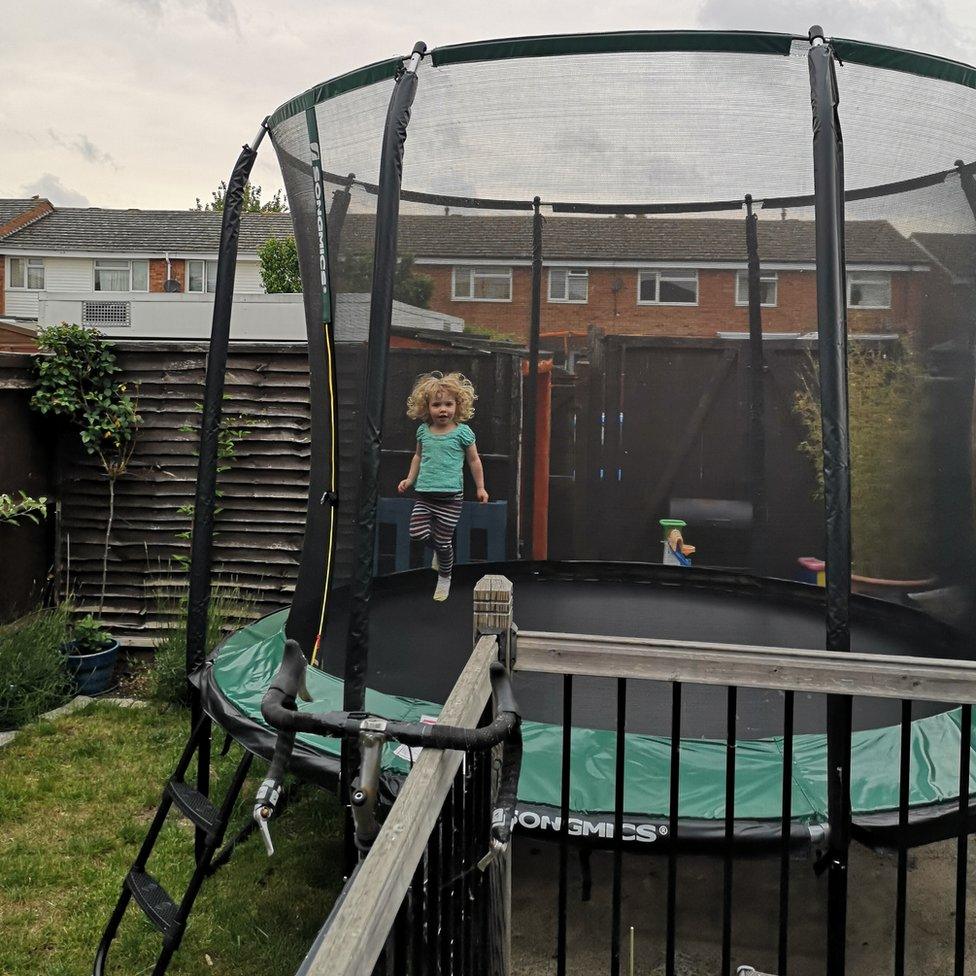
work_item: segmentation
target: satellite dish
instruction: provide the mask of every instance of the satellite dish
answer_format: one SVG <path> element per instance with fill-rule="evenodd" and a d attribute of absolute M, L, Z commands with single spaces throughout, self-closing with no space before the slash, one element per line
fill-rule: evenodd
<path fill-rule="evenodd" d="M 163 285 L 163 291 L 169 293 L 177 293 L 183 290 L 180 280 L 170 278 L 166 280 Z"/>

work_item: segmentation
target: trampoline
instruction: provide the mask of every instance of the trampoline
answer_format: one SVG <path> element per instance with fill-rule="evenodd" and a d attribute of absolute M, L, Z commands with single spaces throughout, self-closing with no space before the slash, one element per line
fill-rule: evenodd
<path fill-rule="evenodd" d="M 485 572 L 513 580 L 516 624 L 525 629 L 953 658 L 972 654 L 972 257 L 976 256 L 976 127 L 952 119 L 976 119 L 974 69 L 936 58 L 848 41 L 766 34 L 650 33 L 513 39 L 414 52 L 325 82 L 282 105 L 267 121 L 293 216 L 308 321 L 311 445 L 306 533 L 291 606 L 231 636 L 195 675 L 205 709 L 247 747 L 269 756 L 274 740 L 258 709 L 287 635 L 312 662 L 314 709 L 368 710 L 391 718 L 435 716 L 470 650 L 470 590 Z M 480 393 L 473 424 L 493 501 L 504 503 L 503 530 L 480 550 L 505 551 L 507 561 L 459 565 L 448 605 L 432 604 L 428 570 L 379 575 L 377 499 L 394 499 L 415 444 L 416 423 L 403 415 L 406 395 L 418 374 L 433 369 L 466 372 Z M 779 837 L 783 751 L 781 693 L 742 691 L 737 730 L 735 837 L 761 844 Z M 725 715 L 714 688 L 688 688 L 683 707 L 679 840 L 706 845 L 725 830 Z M 626 840 L 652 848 L 668 815 L 669 689 L 639 681 L 626 726 Z M 580 842 L 604 842 L 614 806 L 613 707 L 607 681 L 579 681 L 573 716 L 571 831 Z M 899 703 L 858 700 L 852 717 L 851 802 L 854 827 L 890 840 L 898 823 Z M 945 832 L 958 806 L 959 709 L 919 702 L 913 714 L 909 828 L 913 844 Z M 523 831 L 554 831 L 559 810 L 559 692 L 551 679 L 515 672 L 526 743 L 517 822 Z M 821 842 L 828 816 L 827 754 L 841 742 L 835 702 L 796 695 L 792 814 L 794 842 Z M 307 736 L 296 747 L 294 767 L 303 776 L 334 787 L 339 772 L 336 745 Z M 677 520 L 697 550 L 693 567 L 658 566 L 661 520 Z M 906 601 L 910 588 L 948 594 L 965 608 L 952 627 Z M 888 601 L 848 596 L 853 572 L 890 582 Z M 805 556 L 827 559 L 826 588 L 790 581 Z M 344 318 L 336 296 L 368 293 L 369 329 Z M 854 374 L 848 420 L 847 342 L 883 380 L 872 385 Z M 385 790 L 392 797 L 409 763 L 387 749 Z M 393 301 L 413 305 L 413 326 L 390 329 Z M 256 147 L 245 147 L 236 177 L 246 179 Z M 412 560 L 403 524 L 395 563 Z M 219 414 L 219 379 L 207 398 Z M 811 90 L 818 116 L 811 145 Z"/>
<path fill-rule="evenodd" d="M 707 570 L 684 572 L 657 565 L 519 563 L 464 565 L 455 572 L 455 594 L 445 607 L 429 601 L 430 572 L 414 571 L 376 580 L 367 711 L 409 722 L 436 716 L 469 654 L 472 585 L 485 573 L 505 574 L 514 584 L 516 621 L 522 629 L 639 637 L 780 646 L 792 641 L 810 649 L 823 644 L 822 601 L 810 587 L 781 581 L 756 581 Z M 201 675 L 206 709 L 238 739 L 259 755 L 271 756 L 275 734 L 260 717 L 261 699 L 280 662 L 286 613 L 278 612 L 237 633 L 221 647 Z M 779 842 L 782 770 L 782 693 L 743 689 L 739 698 L 737 839 L 754 846 Z M 684 696 L 680 841 L 694 846 L 720 842 L 723 833 L 725 792 L 725 715 L 720 689 L 696 686 Z M 596 846 L 611 841 L 614 803 L 612 765 L 600 759 L 614 756 L 614 681 L 592 677 L 574 695 L 572 835 Z M 627 841 L 650 845 L 668 826 L 670 689 L 659 682 L 636 682 L 628 704 L 635 717 L 627 726 L 626 763 L 631 770 L 626 797 Z M 561 696 L 550 676 L 517 672 L 516 685 L 523 718 L 523 762 L 517 821 L 522 830 L 544 834 L 559 830 Z M 896 700 L 860 699 L 854 710 L 852 785 L 854 823 L 875 839 L 890 835 L 897 823 L 898 784 L 889 771 L 898 764 L 900 706 Z M 960 727 L 959 709 L 924 701 L 916 707 L 911 746 L 920 766 L 912 782 L 910 823 L 914 837 L 937 836 L 956 810 L 954 777 Z M 912 609 L 859 598 L 852 609 L 853 650 L 918 656 L 920 646 L 932 657 L 965 658 L 967 649 L 957 633 Z M 793 776 L 794 844 L 820 842 L 827 817 L 826 762 L 823 695 L 797 696 Z M 309 670 L 310 710 L 324 711 L 341 708 L 344 645 L 337 637 L 326 640 L 320 668 Z M 332 789 L 339 783 L 339 746 L 336 741 L 301 734 L 293 758 L 295 772 Z M 410 762 L 387 745 L 383 786 L 387 802 L 394 797 Z M 349 593 L 339 590 L 331 603 L 335 630 L 344 637 Z"/>

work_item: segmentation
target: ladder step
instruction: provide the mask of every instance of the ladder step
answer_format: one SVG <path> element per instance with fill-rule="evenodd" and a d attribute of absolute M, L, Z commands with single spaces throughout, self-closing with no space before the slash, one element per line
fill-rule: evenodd
<path fill-rule="evenodd" d="M 184 782 L 170 779 L 167 788 L 175 804 L 187 818 L 191 820 L 195 825 L 208 833 L 213 833 L 219 822 L 219 812 L 209 800 L 193 787 Z"/>
<path fill-rule="evenodd" d="M 134 899 L 155 927 L 167 936 L 171 935 L 176 923 L 178 909 L 174 901 L 153 876 L 144 871 L 132 868 L 126 878 L 126 884 L 132 893 Z"/>

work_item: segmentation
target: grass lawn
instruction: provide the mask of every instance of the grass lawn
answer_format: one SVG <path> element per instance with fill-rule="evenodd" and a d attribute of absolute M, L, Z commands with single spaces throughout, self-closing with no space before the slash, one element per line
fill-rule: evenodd
<path fill-rule="evenodd" d="M 77 976 L 90 972 L 98 941 L 187 735 L 186 712 L 95 704 L 63 718 L 31 726 L 0 753 L 0 969 L 2 976 Z M 324 792 L 308 787 L 271 828 L 277 851 L 269 860 L 256 833 L 237 849 L 230 863 L 205 883 L 191 915 L 184 941 L 169 970 L 174 976 L 260 973 L 264 976 L 291 976 L 329 911 L 341 883 L 341 820 L 337 802 Z M 108 960 L 107 973 L 134 976 L 151 972 L 162 938 L 131 902 Z M 178 901 L 192 867 L 193 825 L 172 812 L 149 862 L 149 870 Z M 250 814 L 254 791 L 266 767 L 257 759 L 227 834 L 231 837 Z M 225 759 L 214 758 L 214 793 L 218 798 L 241 753 L 236 745 Z"/>

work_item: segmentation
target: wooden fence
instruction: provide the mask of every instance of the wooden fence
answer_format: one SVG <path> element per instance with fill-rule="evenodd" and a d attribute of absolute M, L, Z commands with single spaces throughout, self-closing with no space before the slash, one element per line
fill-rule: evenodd
<path fill-rule="evenodd" d="M 223 411 L 228 432 L 244 432 L 221 464 L 214 550 L 215 582 L 220 592 L 242 591 L 252 615 L 262 615 L 289 604 L 294 587 L 305 524 L 310 454 L 309 378 L 304 344 L 233 343 L 228 360 Z M 138 398 L 141 427 L 130 471 L 117 482 L 115 523 L 111 534 L 104 618 L 116 635 L 131 644 L 148 644 L 154 630 L 176 614 L 184 585 L 196 472 L 198 431 L 205 369 L 206 343 L 115 342 L 124 377 Z M 484 390 L 479 440 L 496 498 L 508 500 L 514 511 L 517 483 L 511 458 L 517 456 L 520 401 L 516 358 L 475 349 L 408 349 L 392 350 L 381 477 L 381 495 L 395 495 L 395 483 L 405 475 L 417 425 L 402 414 L 406 395 L 416 374 L 433 369 L 461 369 Z M 108 495 L 107 483 L 99 465 L 83 453 L 76 437 L 68 431 L 60 440 L 62 515 L 59 561 L 61 587 L 71 589 L 83 611 L 98 609 Z M 360 407 L 366 348 L 360 343 L 344 343 L 338 348 L 338 422 L 340 513 L 337 547 L 337 585 L 348 579 L 355 542 L 355 504 L 360 457 Z"/>

